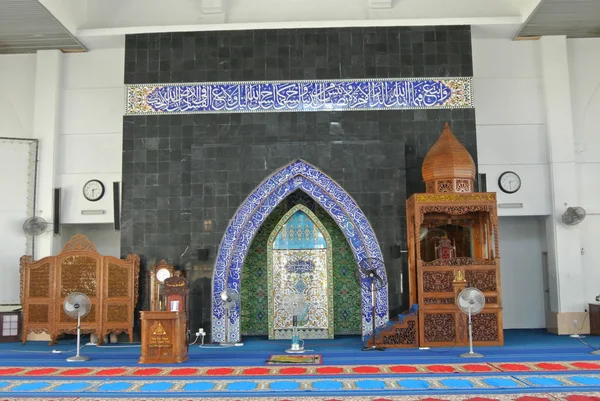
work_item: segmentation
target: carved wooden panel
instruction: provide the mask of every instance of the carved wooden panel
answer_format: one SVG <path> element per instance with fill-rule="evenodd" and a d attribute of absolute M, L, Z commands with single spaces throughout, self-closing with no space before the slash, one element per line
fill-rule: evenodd
<path fill-rule="evenodd" d="M 126 297 L 130 296 L 131 288 L 130 290 L 131 272 L 126 268 L 124 268 L 114 263 L 108 262 L 108 289 L 107 298 Z"/>
<path fill-rule="evenodd" d="M 491 291 L 496 291 L 496 272 L 493 270 L 465 270 L 465 276 L 469 287 L 474 287 L 484 292 Z"/>
<path fill-rule="evenodd" d="M 34 269 L 31 269 L 29 273 L 29 282 L 28 289 L 30 298 L 46 298 L 50 297 L 50 286 L 52 281 L 50 279 L 50 263 L 46 263 Z"/>
<path fill-rule="evenodd" d="M 105 333 L 128 331 L 132 340 L 133 322 L 133 309 L 137 301 L 139 274 L 139 257 L 131 254 L 126 261 L 98 254 L 94 245 L 84 235 L 75 235 L 57 256 L 47 257 L 39 261 L 32 261 L 31 257 L 25 256 L 21 258 L 21 298 L 24 314 L 22 336 L 24 343 L 29 332 L 48 332 L 55 343 L 58 335 L 65 333 L 74 333 L 76 329 L 76 321 L 65 314 L 63 308 L 64 299 L 72 292 L 81 292 L 89 297 L 92 305 L 89 313 L 81 319 L 82 333 L 96 333 L 101 340 Z M 118 326 L 114 327 L 106 321 L 109 314 L 111 319 L 118 319 Z"/>
<path fill-rule="evenodd" d="M 49 323 L 51 314 L 49 312 L 49 304 L 39 304 L 29 303 L 27 306 L 28 319 L 29 323 Z"/>
<path fill-rule="evenodd" d="M 495 313 L 484 313 L 486 312 L 472 316 L 473 342 L 495 342 L 499 341 L 499 331 L 500 331 L 498 315 Z"/>
<path fill-rule="evenodd" d="M 450 305 L 455 303 L 455 298 L 451 297 L 451 298 L 446 297 L 444 298 L 424 298 L 424 302 L 426 305 L 433 304 L 441 304 Z"/>
<path fill-rule="evenodd" d="M 422 273 L 423 289 L 424 293 L 431 292 L 452 292 L 453 288 L 452 284 L 454 279 L 454 273 L 451 271 L 425 271 Z"/>
<path fill-rule="evenodd" d="M 423 336 L 425 343 L 452 343 L 456 341 L 455 314 L 453 313 L 442 313 L 432 314 L 428 313 L 423 315 Z"/>

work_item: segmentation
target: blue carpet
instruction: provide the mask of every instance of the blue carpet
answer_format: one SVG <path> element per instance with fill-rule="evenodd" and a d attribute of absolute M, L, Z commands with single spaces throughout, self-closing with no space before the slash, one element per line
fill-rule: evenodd
<path fill-rule="evenodd" d="M 544 330 L 505 330 L 505 347 L 476 347 L 485 357 L 477 362 L 525 362 L 587 360 L 600 360 L 599 356 L 589 354 L 592 349 L 580 341 L 566 336 L 559 336 L 548 333 Z M 435 348 L 429 350 L 409 349 L 389 349 L 381 353 L 366 353 L 361 351 L 363 343 L 360 337 L 344 336 L 331 340 L 306 340 L 305 347 L 323 355 L 323 363 L 329 365 L 382 364 L 412 364 L 465 363 L 458 355 L 465 351 L 465 347 Z M 183 364 L 162 366 L 263 366 L 270 355 L 283 353 L 289 346 L 289 341 L 272 341 L 259 337 L 243 338 L 244 347 L 224 348 L 212 345 L 205 348 L 189 346 L 190 360 Z M 19 343 L 0 343 L 0 366 L 73 366 L 64 360 L 75 353 L 74 341 L 63 341 L 58 345 L 49 348 L 46 342 L 29 342 L 23 346 Z M 82 354 L 92 358 L 85 366 L 138 366 L 139 346 L 124 343 L 100 347 L 88 346 L 82 349 Z M 588 336 L 585 341 L 593 347 L 600 348 L 600 337 Z M 57 354 L 53 350 L 65 352 Z"/>

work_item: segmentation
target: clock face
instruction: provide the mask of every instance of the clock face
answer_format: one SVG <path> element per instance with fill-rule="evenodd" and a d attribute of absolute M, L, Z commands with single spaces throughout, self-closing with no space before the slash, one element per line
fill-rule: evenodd
<path fill-rule="evenodd" d="M 521 180 L 519 176 L 514 172 L 508 171 L 501 174 L 498 182 L 500 189 L 504 192 L 510 194 L 517 192 L 521 186 Z"/>
<path fill-rule="evenodd" d="M 86 199 L 90 201 L 96 201 L 100 200 L 103 196 L 105 192 L 105 188 L 102 182 L 98 180 L 90 180 L 84 185 L 83 190 L 83 194 Z"/>
<path fill-rule="evenodd" d="M 168 269 L 164 268 L 161 268 L 161 269 L 157 271 L 156 276 L 157 280 L 162 283 L 168 278 L 172 275 L 171 274 Z"/>

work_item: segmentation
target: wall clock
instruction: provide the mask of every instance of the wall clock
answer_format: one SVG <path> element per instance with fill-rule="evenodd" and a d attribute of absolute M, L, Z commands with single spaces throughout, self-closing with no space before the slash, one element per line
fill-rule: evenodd
<path fill-rule="evenodd" d="M 510 194 L 516 193 L 520 189 L 521 185 L 521 180 L 518 174 L 514 172 L 510 171 L 506 171 L 500 175 L 498 182 L 500 189 L 504 192 Z"/>
<path fill-rule="evenodd" d="M 104 196 L 105 190 L 104 184 L 100 181 L 96 179 L 93 179 L 84 184 L 83 189 L 83 194 L 86 199 L 93 202 L 100 200 Z"/>

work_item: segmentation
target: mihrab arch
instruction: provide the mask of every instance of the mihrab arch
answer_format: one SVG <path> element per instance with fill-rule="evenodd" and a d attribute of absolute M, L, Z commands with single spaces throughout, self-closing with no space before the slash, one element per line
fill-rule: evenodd
<path fill-rule="evenodd" d="M 244 260 L 254 236 L 266 218 L 280 202 L 292 192 L 299 189 L 309 195 L 327 211 L 336 222 L 347 239 L 357 263 L 366 258 L 383 258 L 376 236 L 366 217 L 354 200 L 332 179 L 312 165 L 302 160 L 296 160 L 280 169 L 263 181 L 242 203 L 231 220 L 225 232 L 218 251 L 213 278 L 212 309 L 212 337 L 214 342 L 221 342 L 225 340 L 225 312 L 219 295 L 225 288 L 240 292 L 241 272 Z M 387 285 L 377 292 L 376 322 L 379 327 L 385 325 L 388 320 L 388 292 Z M 370 334 L 372 325 L 371 296 L 370 292 L 362 287 L 362 331 L 364 336 Z M 229 314 L 229 340 L 238 342 L 240 335 L 239 304 Z"/>

